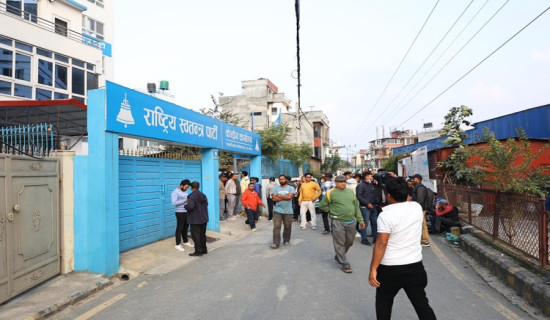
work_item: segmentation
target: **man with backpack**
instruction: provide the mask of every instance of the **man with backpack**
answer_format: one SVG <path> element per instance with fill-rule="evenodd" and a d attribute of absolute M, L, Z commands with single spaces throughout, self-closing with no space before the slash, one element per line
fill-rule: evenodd
<path fill-rule="evenodd" d="M 412 200 L 420 204 L 422 208 L 424 216 L 422 227 L 421 246 L 430 246 L 429 234 L 426 221 L 426 215 L 434 215 L 434 209 L 433 200 L 434 198 L 433 191 L 422 184 L 423 177 L 419 174 L 414 175 L 409 177 L 413 183 L 414 187 L 412 193 Z"/>

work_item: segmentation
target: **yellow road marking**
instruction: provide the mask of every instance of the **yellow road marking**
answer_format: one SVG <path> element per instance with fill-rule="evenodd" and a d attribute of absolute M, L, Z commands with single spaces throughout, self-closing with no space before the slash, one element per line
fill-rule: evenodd
<path fill-rule="evenodd" d="M 459 280 L 471 291 L 473 292 L 488 303 L 497 311 L 507 319 L 512 320 L 521 320 L 521 318 L 519 317 L 508 308 L 490 296 L 473 287 L 470 283 L 466 281 L 467 279 L 464 274 L 457 269 L 441 251 L 433 241 L 430 243 L 432 250 L 444 266 Z"/>
<path fill-rule="evenodd" d="M 127 295 L 122 293 L 117 295 L 109 300 L 99 305 L 83 314 L 76 318 L 74 319 L 77 320 L 86 320 L 97 314 L 101 311 L 107 308 L 118 301 L 124 298 Z"/>

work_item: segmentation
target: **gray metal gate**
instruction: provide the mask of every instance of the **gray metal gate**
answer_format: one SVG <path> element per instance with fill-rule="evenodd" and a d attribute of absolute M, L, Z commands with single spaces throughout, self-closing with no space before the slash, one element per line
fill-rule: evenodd
<path fill-rule="evenodd" d="M 59 176 L 57 159 L 34 159 L 30 157 L 0 154 L 0 225 L 0 303 L 60 273 L 59 227 L 58 229 L 59 214 L 58 205 L 59 190 L 58 183 Z"/>

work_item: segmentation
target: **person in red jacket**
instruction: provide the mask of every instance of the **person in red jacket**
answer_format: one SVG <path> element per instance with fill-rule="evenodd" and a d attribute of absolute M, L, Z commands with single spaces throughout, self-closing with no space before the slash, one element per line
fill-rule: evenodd
<path fill-rule="evenodd" d="M 431 232 L 437 234 L 443 232 L 450 232 L 450 227 L 460 226 L 458 212 L 458 208 L 449 204 L 446 199 L 440 199 L 437 204 L 434 216 L 430 216 L 431 226 Z"/>
<path fill-rule="evenodd" d="M 241 199 L 242 203 L 245 208 L 245 211 L 247 215 L 247 219 L 246 223 L 250 225 L 251 231 L 256 231 L 256 224 L 255 224 L 259 217 L 258 214 L 258 205 L 265 207 L 267 206 L 260 200 L 257 192 L 255 190 L 254 183 L 249 183 L 248 188 L 243 194 Z"/>

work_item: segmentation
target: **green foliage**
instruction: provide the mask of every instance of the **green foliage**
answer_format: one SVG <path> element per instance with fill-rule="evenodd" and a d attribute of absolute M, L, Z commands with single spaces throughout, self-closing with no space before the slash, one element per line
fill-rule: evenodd
<path fill-rule="evenodd" d="M 280 125 L 276 126 L 270 127 L 258 131 L 261 137 L 261 144 L 262 154 L 272 160 L 280 158 L 283 153 L 283 148 L 286 141 L 290 133 L 290 128 L 286 125 Z"/>
<path fill-rule="evenodd" d="M 463 105 L 459 107 L 454 107 L 449 110 L 448 114 L 444 117 L 445 121 L 442 129 L 439 133 L 440 137 L 448 136 L 444 143 L 445 146 L 456 146 L 455 151 L 446 159 L 438 163 L 438 167 L 446 169 L 445 175 L 443 181 L 452 184 L 458 184 L 471 185 L 475 184 L 476 178 L 479 174 L 478 170 L 467 165 L 466 161 L 470 156 L 468 151 L 465 146 L 464 141 L 467 137 L 466 133 L 461 127 L 462 124 L 469 126 L 470 122 L 465 119 L 473 114 L 473 110 Z"/>
<path fill-rule="evenodd" d="M 313 148 L 307 143 L 303 143 L 299 145 L 295 144 L 285 143 L 282 148 L 282 156 L 286 159 L 290 160 L 293 163 L 301 165 L 301 164 L 310 160 L 313 152 Z"/>
<path fill-rule="evenodd" d="M 495 138 L 494 132 L 491 132 L 488 128 L 484 128 L 483 133 L 483 140 L 487 143 L 487 147 L 471 148 L 469 153 L 471 161 L 480 174 L 476 176 L 476 182 L 480 184 L 485 183 L 500 191 L 506 191 L 544 196 L 545 195 L 544 188 L 546 184 L 550 183 L 550 165 L 533 167 L 533 162 L 540 157 L 541 154 L 550 147 L 550 143 L 539 149 L 536 153 L 532 153 L 531 144 L 522 128 L 517 129 L 518 138 L 509 138 L 503 143 Z"/>
<path fill-rule="evenodd" d="M 338 154 L 335 154 L 335 155 L 328 157 L 327 156 L 321 166 L 321 171 L 325 173 L 335 173 L 340 169 L 346 167 L 346 162 L 341 159 Z M 347 163 L 348 167 L 350 163 Z"/>
<path fill-rule="evenodd" d="M 397 163 L 400 156 L 401 155 L 390 155 L 384 162 L 381 167 L 387 170 L 392 172 L 397 173 Z"/>

